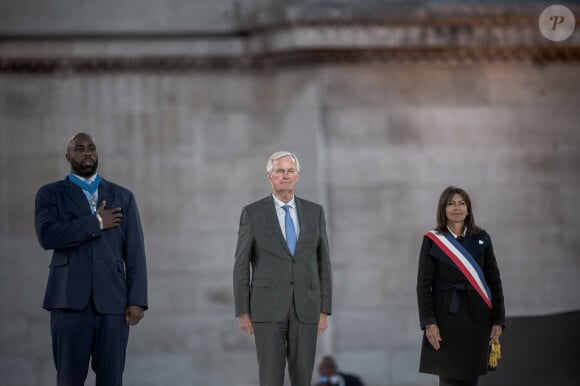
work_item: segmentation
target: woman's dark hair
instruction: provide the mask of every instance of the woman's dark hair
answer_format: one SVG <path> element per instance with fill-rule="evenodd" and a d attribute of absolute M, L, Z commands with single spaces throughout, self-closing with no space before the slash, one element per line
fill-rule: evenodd
<path fill-rule="evenodd" d="M 443 190 L 440 196 L 437 208 L 437 224 L 435 230 L 440 231 L 447 231 L 447 225 L 446 208 L 447 204 L 455 194 L 459 194 L 466 204 L 468 213 L 465 222 L 466 229 L 468 234 L 476 234 L 482 231 L 475 223 L 470 197 L 464 189 L 453 186 L 449 186 Z"/>

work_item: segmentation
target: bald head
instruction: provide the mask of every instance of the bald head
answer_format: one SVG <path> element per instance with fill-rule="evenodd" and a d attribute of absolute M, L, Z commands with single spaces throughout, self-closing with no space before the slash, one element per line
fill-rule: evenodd
<path fill-rule="evenodd" d="M 321 375 L 329 377 L 335 374 L 338 370 L 338 368 L 335 359 L 330 355 L 326 355 L 322 357 L 321 356 L 319 363 L 318 370 Z"/>
<path fill-rule="evenodd" d="M 67 141 L 67 154 L 69 154 L 74 147 L 78 140 L 83 139 L 87 140 L 92 143 L 94 144 L 94 139 L 89 134 L 85 133 L 77 133 Z"/>

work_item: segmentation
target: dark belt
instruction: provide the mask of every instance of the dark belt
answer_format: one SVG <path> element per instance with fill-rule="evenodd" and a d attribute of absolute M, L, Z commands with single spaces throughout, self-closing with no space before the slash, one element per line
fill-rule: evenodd
<path fill-rule="evenodd" d="M 456 314 L 459 312 L 460 304 L 460 300 L 459 296 L 458 291 L 468 291 L 466 290 L 476 291 L 471 285 L 462 283 L 454 283 L 446 282 L 444 283 L 438 283 L 432 286 L 433 289 L 442 291 L 447 290 L 453 290 L 452 294 L 451 301 L 449 309 L 449 312 Z"/>

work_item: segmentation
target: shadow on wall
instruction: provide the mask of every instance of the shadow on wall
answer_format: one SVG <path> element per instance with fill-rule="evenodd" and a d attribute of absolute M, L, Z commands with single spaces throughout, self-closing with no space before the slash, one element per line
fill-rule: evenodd
<path fill-rule="evenodd" d="M 499 363 L 498 369 L 480 378 L 480 386 L 505 386 L 509 385 L 552 386 L 580 386 L 580 311 L 537 317 L 524 317 L 508 318 L 507 325 L 501 340 L 502 346 L 502 357 Z"/>

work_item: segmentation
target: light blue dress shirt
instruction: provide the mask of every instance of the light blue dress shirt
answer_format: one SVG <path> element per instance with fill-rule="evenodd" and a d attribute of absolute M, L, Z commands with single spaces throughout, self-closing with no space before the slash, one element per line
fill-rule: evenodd
<path fill-rule="evenodd" d="M 294 196 L 288 203 L 284 203 L 273 195 L 273 197 L 276 209 L 276 213 L 278 218 L 280 227 L 284 237 L 286 240 L 285 221 L 285 209 L 281 207 L 287 204 L 290 208 L 289 212 L 294 224 L 297 241 L 298 240 L 300 231 L 300 227 L 297 213 L 295 201 Z"/>
<path fill-rule="evenodd" d="M 97 205 L 98 207 L 98 191 L 97 189 L 93 195 L 92 195 L 87 191 L 83 189 L 83 193 L 84 193 L 90 205 L 91 200 L 92 196 L 97 204 L 94 208 L 91 205 L 91 211 L 93 214 L 96 210 Z M 73 173 L 76 177 L 90 185 L 95 181 L 97 174 L 93 175 L 92 177 L 86 178 L 81 177 Z"/>

